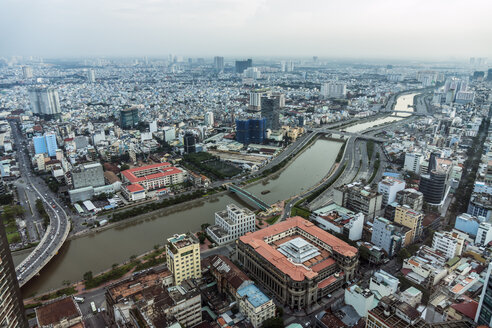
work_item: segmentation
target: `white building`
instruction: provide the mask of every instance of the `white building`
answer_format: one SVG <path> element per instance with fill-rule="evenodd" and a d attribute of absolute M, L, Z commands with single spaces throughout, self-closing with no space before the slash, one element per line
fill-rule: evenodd
<path fill-rule="evenodd" d="M 214 116 L 213 112 L 206 112 L 204 118 L 204 124 L 208 127 L 212 127 L 214 124 Z"/>
<path fill-rule="evenodd" d="M 334 82 L 330 83 L 322 83 L 320 92 L 323 97 L 328 98 L 345 98 L 347 90 L 346 89 L 346 84 L 342 83 L 339 83 Z"/>
<path fill-rule="evenodd" d="M 400 299 L 401 301 L 411 305 L 412 307 L 416 307 L 421 302 L 423 294 L 421 291 L 416 288 L 412 286 L 407 289 L 403 292 L 401 294 Z"/>
<path fill-rule="evenodd" d="M 244 287 L 238 289 L 236 293 L 236 297 L 239 303 L 239 308 L 242 313 L 247 316 L 251 323 L 255 328 L 261 327 L 264 321 L 275 316 L 275 305 L 272 299 L 267 296 L 259 289 L 253 283 Z"/>
<path fill-rule="evenodd" d="M 234 204 L 228 204 L 226 210 L 215 213 L 215 225 L 207 227 L 207 232 L 212 239 L 218 244 L 224 244 L 235 240 L 246 233 L 255 231 L 255 225 L 256 217 L 253 212 L 246 208 L 242 209 Z"/>
<path fill-rule="evenodd" d="M 423 161 L 423 155 L 419 153 L 406 153 L 405 156 L 404 166 L 404 170 L 407 171 L 413 172 L 417 174 L 420 174 L 421 170 L 421 166 Z"/>
<path fill-rule="evenodd" d="M 167 142 L 169 142 L 176 139 L 176 131 L 175 127 L 165 127 L 164 130 L 164 140 Z"/>
<path fill-rule="evenodd" d="M 378 296 L 378 299 L 383 298 L 381 297 L 392 295 L 397 293 L 399 284 L 399 280 L 395 277 L 384 271 L 380 269 L 381 270 L 376 271 L 372 277 L 371 276 L 369 288 L 372 292 Z"/>
<path fill-rule="evenodd" d="M 461 238 L 458 234 L 450 232 L 445 231 L 443 232 L 435 232 L 433 237 L 432 248 L 444 254 L 447 259 L 452 258 L 456 256 L 460 256 L 463 250 L 464 243 L 464 239 Z"/>
<path fill-rule="evenodd" d="M 376 305 L 374 301 L 374 294 L 368 289 L 362 289 L 357 285 L 353 285 L 345 289 L 345 294 L 344 296 L 346 305 L 352 305 L 353 307 L 361 317 L 366 317 L 368 311 L 373 309 Z"/>
<path fill-rule="evenodd" d="M 30 102 L 32 111 L 34 114 L 51 115 L 57 114 L 61 113 L 61 109 L 60 104 L 58 92 L 55 88 L 49 87 L 47 88 L 37 87 L 35 88 L 31 88 L 28 90 Z"/>
<path fill-rule="evenodd" d="M 478 229 L 477 235 L 475 239 L 475 244 L 480 245 L 487 245 L 491 240 L 492 242 L 492 224 L 487 222 L 481 222 Z"/>
<path fill-rule="evenodd" d="M 378 183 L 378 192 L 383 195 L 382 202 L 383 206 L 384 206 L 395 201 L 397 192 L 405 189 L 405 182 L 401 180 L 391 177 L 386 177 Z"/>
<path fill-rule="evenodd" d="M 157 121 L 155 120 L 151 122 L 150 121 L 149 128 L 150 132 L 152 133 L 157 132 Z"/>
<path fill-rule="evenodd" d="M 356 213 L 349 210 L 334 203 L 333 203 L 314 211 L 311 216 L 310 219 L 317 222 L 320 227 L 325 230 L 334 232 L 345 235 L 351 240 L 356 241 L 361 239 L 364 223 L 364 213 Z"/>

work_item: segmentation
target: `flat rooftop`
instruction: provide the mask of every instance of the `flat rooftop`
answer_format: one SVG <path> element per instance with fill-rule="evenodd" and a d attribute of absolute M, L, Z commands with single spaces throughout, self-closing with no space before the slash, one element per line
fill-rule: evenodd
<path fill-rule="evenodd" d="M 266 303 L 270 300 L 256 285 L 252 284 L 249 285 L 239 289 L 237 293 L 242 297 L 246 296 L 249 302 L 256 308 Z"/>

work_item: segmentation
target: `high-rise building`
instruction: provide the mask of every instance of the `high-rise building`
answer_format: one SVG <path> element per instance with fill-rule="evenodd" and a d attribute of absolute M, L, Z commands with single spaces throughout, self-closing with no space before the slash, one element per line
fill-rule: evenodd
<path fill-rule="evenodd" d="M 175 284 L 178 285 L 184 280 L 192 278 L 201 278 L 200 243 L 193 234 L 189 233 L 187 234 L 175 235 L 167 240 L 166 249 L 166 256 L 168 268 L 173 274 Z"/>
<path fill-rule="evenodd" d="M 74 189 L 82 188 L 90 186 L 95 187 L 105 186 L 104 174 L 102 165 L 98 162 L 94 162 L 92 163 L 87 163 L 81 164 L 74 168 L 71 173 L 72 175 L 72 182 Z"/>
<path fill-rule="evenodd" d="M 120 127 L 123 129 L 128 129 L 136 127 L 139 123 L 139 119 L 138 108 L 136 107 L 132 107 L 130 108 L 122 109 L 120 112 Z"/>
<path fill-rule="evenodd" d="M 20 292 L 17 278 L 8 243 L 4 226 L 0 222 L 0 327 L 5 328 L 21 328 L 28 327 L 28 324 L 24 314 L 24 308 Z"/>
<path fill-rule="evenodd" d="M 362 212 L 365 216 L 366 220 L 371 219 L 378 215 L 381 210 L 382 202 L 382 195 L 375 190 L 365 188 L 363 184 L 359 182 L 349 184 L 340 186 L 334 189 L 333 198 L 334 202 L 339 205 L 349 209 L 355 212 Z"/>
<path fill-rule="evenodd" d="M 52 157 L 56 156 L 56 152 L 58 149 L 56 137 L 56 134 L 53 132 L 47 132 L 42 136 L 37 136 L 33 137 L 33 141 L 35 152 L 35 154 L 48 154 L 48 156 Z"/>
<path fill-rule="evenodd" d="M 421 175 L 419 190 L 424 194 L 424 199 L 427 203 L 434 204 L 440 204 L 445 194 L 447 175 L 446 173 L 435 170 L 431 170 L 429 174 L 425 174 Z M 429 164 L 429 171 L 430 169 L 430 162 Z"/>
<path fill-rule="evenodd" d="M 412 241 L 414 241 L 420 237 L 422 232 L 423 226 L 422 227 L 423 217 L 423 213 L 414 210 L 407 206 L 398 206 L 396 209 L 394 222 L 402 225 L 411 229 L 412 233 Z"/>
<path fill-rule="evenodd" d="M 42 116 L 49 118 L 61 113 L 61 110 L 58 92 L 55 88 L 49 87 L 35 87 L 28 90 L 32 112 L 37 115 Z"/>
<path fill-rule="evenodd" d="M 22 69 L 24 79 L 29 79 L 33 78 L 33 75 L 32 68 L 28 66 L 23 66 Z"/>
<path fill-rule="evenodd" d="M 218 72 L 222 72 L 224 69 L 224 57 L 219 56 L 215 56 L 214 59 L 214 69 Z"/>
<path fill-rule="evenodd" d="M 207 227 L 207 232 L 216 243 L 220 245 L 234 240 L 248 232 L 255 231 L 256 221 L 256 217 L 253 212 L 246 208 L 242 209 L 234 204 L 228 204 L 226 210 L 215 213 L 215 225 Z"/>
<path fill-rule="evenodd" d="M 185 154 L 195 153 L 196 151 L 196 136 L 191 132 L 186 132 L 183 138 L 184 144 L 184 150 Z"/>
<path fill-rule="evenodd" d="M 423 158 L 422 154 L 416 153 L 406 153 L 405 156 L 404 166 L 404 170 L 413 172 L 417 174 L 420 174 L 420 170 L 423 159 Z"/>
<path fill-rule="evenodd" d="M 236 73 L 242 74 L 247 68 L 252 67 L 252 59 L 246 59 L 248 60 L 236 61 L 235 62 L 235 69 Z"/>
<path fill-rule="evenodd" d="M 214 113 L 212 112 L 206 112 L 205 115 L 204 120 L 204 124 L 209 127 L 213 127 L 214 125 Z"/>
<path fill-rule="evenodd" d="M 397 192 L 405 189 L 405 181 L 400 180 L 392 177 L 386 177 L 378 183 L 378 192 L 383 195 L 382 201 L 382 205 L 385 206 L 395 201 Z"/>
<path fill-rule="evenodd" d="M 91 68 L 92 69 L 90 69 L 86 72 L 87 74 L 87 81 L 90 83 L 94 83 L 96 82 L 95 77 L 95 70 Z"/>
<path fill-rule="evenodd" d="M 411 188 L 408 188 L 397 192 L 395 200 L 398 204 L 403 205 L 407 205 L 414 210 L 419 211 L 421 211 L 423 206 L 423 195 L 421 192 Z"/>
<path fill-rule="evenodd" d="M 281 101 L 284 96 L 280 94 L 275 96 L 263 96 L 261 99 L 261 117 L 266 119 L 266 128 L 272 130 L 276 130 L 280 129 L 280 115 Z"/>
<path fill-rule="evenodd" d="M 482 291 L 478 308 L 476 313 L 475 322 L 479 324 L 479 325 L 483 325 L 492 326 L 492 282 L 491 278 L 492 264 L 491 262 L 488 267 L 487 273 L 483 285 Z"/>
<path fill-rule="evenodd" d="M 487 74 L 487 81 L 492 81 L 492 68 L 489 68 Z"/>
<path fill-rule="evenodd" d="M 464 246 L 464 240 L 459 234 L 455 232 L 441 231 L 436 231 L 434 234 L 432 244 L 432 248 L 440 252 L 448 259 L 450 259 L 456 256 L 461 256 Z"/>
<path fill-rule="evenodd" d="M 266 118 L 260 119 L 236 120 L 236 141 L 244 144 L 248 144 L 252 143 L 257 144 L 261 144 L 264 142 L 266 135 Z"/>
<path fill-rule="evenodd" d="M 342 83 L 337 83 L 334 82 L 330 83 L 322 83 L 320 92 L 323 97 L 328 98 L 345 98 L 346 96 L 346 84 Z"/>

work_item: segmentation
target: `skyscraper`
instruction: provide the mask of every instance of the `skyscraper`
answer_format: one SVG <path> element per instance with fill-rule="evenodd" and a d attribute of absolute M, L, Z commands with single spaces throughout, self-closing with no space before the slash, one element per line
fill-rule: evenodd
<path fill-rule="evenodd" d="M 214 69 L 218 72 L 222 72 L 224 69 L 224 57 L 216 56 L 214 58 Z"/>
<path fill-rule="evenodd" d="M 283 99 L 284 96 L 281 94 L 276 95 L 268 96 L 263 96 L 261 99 L 261 117 L 266 119 L 266 128 L 272 130 L 276 130 L 280 129 L 280 122 L 279 118 L 281 105 L 284 102 Z"/>
<path fill-rule="evenodd" d="M 50 157 L 52 156 L 56 156 L 56 150 L 59 148 L 57 147 L 56 134 L 53 132 L 48 132 L 43 135 L 44 136 L 39 136 L 33 137 L 33 141 L 35 152 L 35 154 L 45 154 L 47 153 Z"/>
<path fill-rule="evenodd" d="M 342 83 L 322 83 L 320 92 L 323 97 L 328 98 L 345 98 L 346 96 L 346 84 Z"/>
<path fill-rule="evenodd" d="M 3 224 L 0 224 L 0 327 L 5 328 L 24 328 L 29 326 L 24 315 L 24 308 L 14 267 L 5 231 Z"/>
<path fill-rule="evenodd" d="M 95 83 L 96 79 L 95 81 L 95 70 L 91 68 L 87 72 L 87 81 L 90 83 Z"/>
<path fill-rule="evenodd" d="M 184 151 L 186 154 L 195 153 L 196 151 L 196 146 L 195 148 L 196 140 L 195 135 L 191 132 L 186 132 L 184 136 Z"/>
<path fill-rule="evenodd" d="M 487 273 L 485 278 L 478 308 L 476 313 L 475 320 L 479 325 L 483 325 L 492 326 L 492 283 L 491 279 L 492 263 L 490 263 L 488 267 Z"/>
<path fill-rule="evenodd" d="M 209 127 L 212 127 L 214 124 L 214 116 L 213 112 L 206 112 L 205 115 L 204 120 L 204 124 Z"/>
<path fill-rule="evenodd" d="M 61 110 L 58 92 L 55 88 L 49 87 L 35 87 L 28 90 L 32 110 L 34 114 L 48 118 L 50 118 L 56 115 L 61 113 Z"/>
<path fill-rule="evenodd" d="M 236 120 L 236 141 L 244 144 L 248 144 L 252 143 L 257 144 L 263 144 L 266 134 L 266 118 L 261 119 Z"/>
<path fill-rule="evenodd" d="M 32 68 L 28 66 L 23 66 L 22 69 L 24 79 L 28 79 L 33 78 Z"/>
<path fill-rule="evenodd" d="M 122 109 L 120 112 L 120 127 L 123 129 L 128 129 L 133 128 L 137 126 L 139 122 L 138 108 L 136 107 L 132 107 L 130 108 Z"/>
<path fill-rule="evenodd" d="M 489 68 L 487 74 L 487 81 L 492 81 L 492 68 Z"/>
<path fill-rule="evenodd" d="M 235 62 L 235 69 L 236 73 L 242 74 L 247 68 L 252 67 L 252 59 L 246 59 L 248 60 L 236 61 Z"/>

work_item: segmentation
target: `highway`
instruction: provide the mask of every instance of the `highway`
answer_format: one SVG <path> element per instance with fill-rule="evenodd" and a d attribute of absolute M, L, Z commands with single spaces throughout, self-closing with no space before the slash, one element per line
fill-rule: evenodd
<path fill-rule="evenodd" d="M 26 283 L 34 276 L 56 255 L 66 239 L 70 231 L 70 218 L 66 211 L 59 203 L 55 195 L 49 190 L 44 181 L 40 178 L 32 175 L 29 168 L 31 164 L 29 159 L 25 150 L 25 141 L 17 126 L 11 122 L 12 134 L 17 148 L 17 158 L 22 179 L 29 191 L 34 191 L 38 199 L 42 199 L 46 211 L 50 217 L 50 222 L 41 240 L 34 250 L 16 267 L 16 272 L 20 287 Z M 36 211 L 35 205 L 31 203 L 33 211 Z"/>

